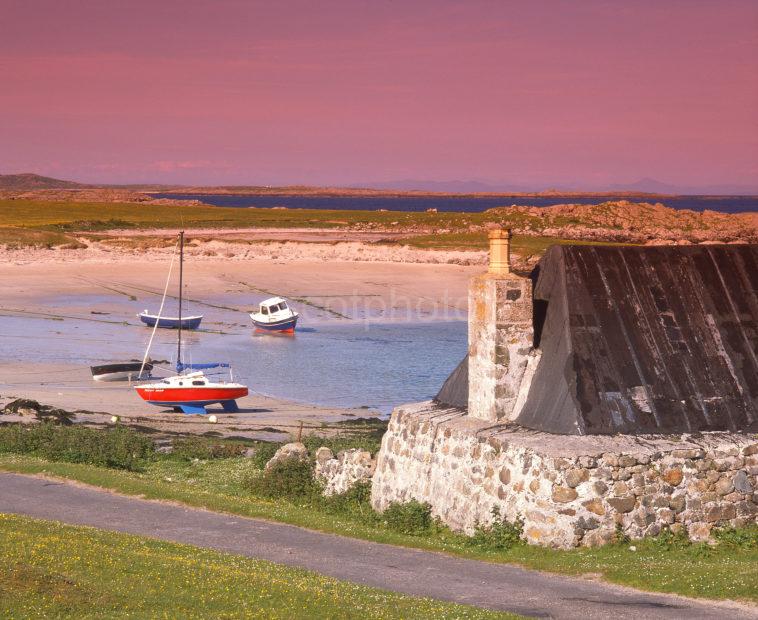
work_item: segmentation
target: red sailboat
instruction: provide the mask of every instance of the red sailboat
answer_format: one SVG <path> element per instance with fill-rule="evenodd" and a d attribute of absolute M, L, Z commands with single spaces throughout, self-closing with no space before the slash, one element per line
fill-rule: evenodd
<path fill-rule="evenodd" d="M 151 404 L 163 407 L 170 407 L 185 413 L 207 413 L 205 407 L 212 404 L 220 403 L 226 412 L 238 411 L 236 399 L 249 395 L 247 386 L 232 381 L 230 364 L 224 363 L 182 364 L 182 329 L 181 325 L 183 270 L 183 255 L 184 231 L 179 234 L 180 261 L 179 278 L 179 316 L 176 375 L 156 382 L 135 386 L 136 391 L 142 399 Z M 218 367 L 230 368 L 230 382 L 211 380 L 201 371 Z"/>

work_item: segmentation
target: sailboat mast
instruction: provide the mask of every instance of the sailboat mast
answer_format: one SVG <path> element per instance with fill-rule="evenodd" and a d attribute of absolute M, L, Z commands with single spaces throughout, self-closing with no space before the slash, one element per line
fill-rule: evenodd
<path fill-rule="evenodd" d="M 183 256 L 184 230 L 179 233 L 180 254 L 179 277 L 179 302 L 178 317 L 179 321 L 178 330 L 177 368 L 177 371 L 181 361 L 181 346 L 182 324 L 182 307 L 183 285 Z"/>

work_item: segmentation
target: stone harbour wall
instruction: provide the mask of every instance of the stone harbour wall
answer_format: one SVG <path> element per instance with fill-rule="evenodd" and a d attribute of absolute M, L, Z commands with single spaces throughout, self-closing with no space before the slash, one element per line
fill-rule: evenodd
<path fill-rule="evenodd" d="M 477 524 L 486 524 L 492 521 L 494 507 L 508 520 L 523 519 L 525 537 L 529 543 L 559 548 L 602 545 L 614 539 L 617 527 L 633 539 L 657 534 L 666 526 L 673 531 L 685 530 L 693 540 L 706 540 L 715 526 L 754 524 L 758 518 L 758 440 L 754 434 L 705 433 L 695 436 L 561 436 L 470 418 L 461 410 L 446 408 L 428 402 L 398 407 L 393 413 L 379 453 L 372 485 L 372 505 L 380 512 L 391 503 L 415 500 L 431 503 L 433 514 L 453 529 L 471 533 Z"/>

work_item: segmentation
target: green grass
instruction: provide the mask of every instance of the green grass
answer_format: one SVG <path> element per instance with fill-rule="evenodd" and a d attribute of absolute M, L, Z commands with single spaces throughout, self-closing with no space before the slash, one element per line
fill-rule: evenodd
<path fill-rule="evenodd" d="M 0 616 L 4 618 L 158 618 L 511 618 L 515 616 L 421 598 L 407 596 L 337 580 L 308 571 L 200 548 L 89 528 L 68 526 L 48 521 L 0 514 Z"/>
<path fill-rule="evenodd" d="M 35 457 L 12 455 L 1 455 L 0 469 L 25 473 L 41 473 L 79 481 L 127 494 L 174 501 L 193 506 L 251 517 L 263 518 L 332 533 L 373 541 L 448 553 L 463 557 L 516 564 L 535 569 L 571 575 L 596 575 L 613 582 L 642 589 L 715 599 L 737 599 L 758 602 L 758 549 L 722 544 L 717 546 L 672 544 L 659 540 L 635 541 L 636 551 L 631 551 L 628 544 L 609 545 L 603 548 L 557 551 L 534 546 L 519 545 L 506 550 L 481 548 L 473 545 L 469 539 L 442 528 L 427 536 L 409 536 L 392 531 L 373 515 L 350 514 L 315 505 L 254 497 L 243 486 L 253 467 L 249 459 L 237 458 L 190 462 L 170 459 L 161 459 L 148 463 L 142 472 L 117 471 L 87 465 L 49 462 Z"/>
<path fill-rule="evenodd" d="M 0 246 L 5 246 L 11 249 L 17 249 L 30 247 L 35 248 L 67 248 L 74 249 L 86 247 L 71 236 L 55 231 L 29 229 L 18 227 L 1 226 L 0 229 Z"/>
<path fill-rule="evenodd" d="M 5 226 L 52 229 L 62 231 L 94 231 L 124 228 L 237 227 L 285 227 L 336 228 L 359 224 L 375 224 L 390 227 L 411 224 L 425 224 L 437 226 L 459 225 L 464 221 L 478 223 L 490 220 L 485 214 L 451 213 L 434 214 L 410 212 L 388 212 L 357 210 L 259 209 L 193 206 L 161 206 L 130 203 L 89 203 L 22 200 L 0 200 L 0 211 Z"/>
<path fill-rule="evenodd" d="M 243 228 L 302 228 L 325 229 L 352 228 L 396 231 L 409 236 L 385 243 L 437 250 L 484 250 L 488 244 L 486 232 L 470 232 L 468 228 L 496 223 L 505 227 L 534 230 L 535 236 L 515 235 L 513 241 L 513 252 L 525 258 L 541 255 L 548 246 L 558 243 L 576 243 L 606 245 L 616 244 L 591 241 L 573 241 L 537 235 L 546 224 L 539 217 L 521 213 L 441 213 L 355 210 L 330 210 L 208 207 L 204 206 L 161 206 L 132 203 L 90 203 L 23 200 L 0 200 L 0 210 L 5 228 L 0 230 L 0 244 L 7 243 L 20 247 L 32 245 L 49 247 L 77 243 L 67 233 L 76 231 L 108 245 L 124 249 L 139 250 L 164 246 L 172 241 L 156 237 L 129 239 L 106 239 L 97 232 L 116 229 Z M 550 226 L 557 226 L 574 223 L 571 219 L 558 217 Z"/>

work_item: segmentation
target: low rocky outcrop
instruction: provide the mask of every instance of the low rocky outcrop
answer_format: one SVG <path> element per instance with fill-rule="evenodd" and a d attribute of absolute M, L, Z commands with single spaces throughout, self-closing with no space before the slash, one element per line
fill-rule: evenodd
<path fill-rule="evenodd" d="M 516 234 L 534 234 L 569 239 L 639 243 L 653 243 L 758 242 L 758 213 L 730 214 L 707 210 L 700 212 L 683 209 L 679 210 L 667 207 L 659 203 L 636 203 L 625 200 L 618 200 L 593 205 L 577 204 L 567 204 L 544 207 L 511 206 L 492 209 L 485 212 L 489 216 L 497 217 Z"/>
<path fill-rule="evenodd" d="M 71 425 L 76 414 L 64 410 L 47 405 L 42 404 L 34 400 L 21 398 L 9 402 L 2 410 L 2 414 L 16 415 L 24 417 L 34 417 L 36 420 L 44 422 L 52 422 L 65 425 Z"/>
<path fill-rule="evenodd" d="M 264 471 L 269 471 L 275 466 L 281 463 L 292 460 L 299 461 L 305 461 L 309 459 L 308 451 L 304 444 L 300 442 L 291 442 L 293 443 L 288 443 L 279 448 L 271 459 L 265 465 Z"/>
<path fill-rule="evenodd" d="M 88 188 L 78 189 L 56 188 L 52 189 L 6 190 L 0 189 L 0 199 L 48 201 L 83 202 L 132 203 L 137 203 L 153 205 L 178 206 L 195 206 L 204 205 L 201 201 L 194 199 L 168 198 L 155 198 L 148 193 L 126 189 L 104 188 Z"/>

